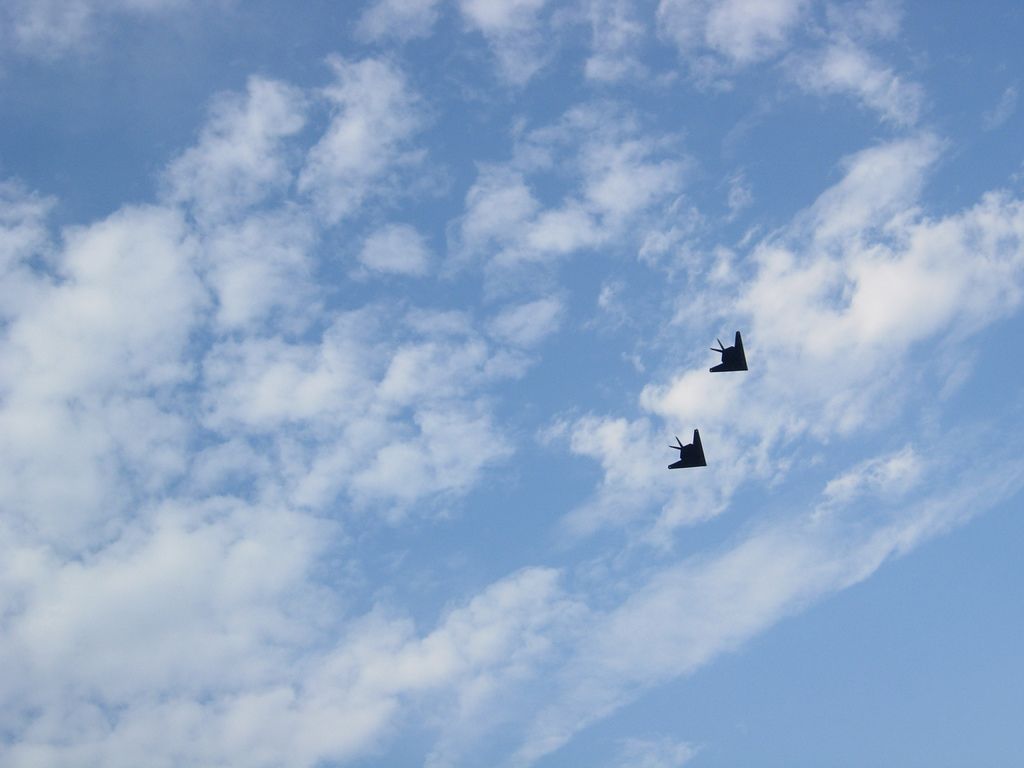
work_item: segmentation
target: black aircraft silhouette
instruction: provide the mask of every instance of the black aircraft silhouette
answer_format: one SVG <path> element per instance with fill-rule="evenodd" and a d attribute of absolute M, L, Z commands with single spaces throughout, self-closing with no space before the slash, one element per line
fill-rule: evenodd
<path fill-rule="evenodd" d="M 722 363 L 710 368 L 710 372 L 748 371 L 741 336 L 738 330 L 735 335 L 735 342 L 734 346 L 725 348 L 720 340 L 716 339 L 720 348 L 710 348 L 714 351 L 722 354 Z"/>
<path fill-rule="evenodd" d="M 698 430 L 694 429 L 692 444 L 684 446 L 676 435 L 676 441 L 677 445 L 670 445 L 671 448 L 676 449 L 680 451 L 680 460 L 669 465 L 669 469 L 698 467 L 703 466 L 707 466 Z"/>

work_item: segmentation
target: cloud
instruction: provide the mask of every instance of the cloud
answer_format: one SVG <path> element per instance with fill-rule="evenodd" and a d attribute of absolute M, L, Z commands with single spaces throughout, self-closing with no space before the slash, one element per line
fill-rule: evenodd
<path fill-rule="evenodd" d="M 660 739 L 627 739 L 622 742 L 618 756 L 606 765 L 616 768 L 679 768 L 696 756 L 697 750 L 687 742 L 679 742 L 668 737 Z"/>
<path fill-rule="evenodd" d="M 10 320 L 0 344 L 4 363 L 0 370 L 0 385 L 5 394 L 0 416 L 4 434 L 0 446 L 8 473 L 0 488 L 4 508 L 37 539 L 62 548 L 100 541 L 116 533 L 126 506 L 124 487 L 154 488 L 181 472 L 185 424 L 158 399 L 189 380 L 190 368 L 185 353 L 190 334 L 208 299 L 195 273 L 196 246 L 178 212 L 158 207 L 126 208 L 97 223 L 67 231 L 63 250 L 53 258 L 54 278 L 34 274 L 30 284 L 35 299 Z"/>
<path fill-rule="evenodd" d="M 565 309 L 563 304 L 558 298 L 548 297 L 505 309 L 490 322 L 490 332 L 492 336 L 520 347 L 532 347 L 559 328 Z"/>
<path fill-rule="evenodd" d="M 414 276 L 422 276 L 428 271 L 430 260 L 430 255 L 423 236 L 412 226 L 400 224 L 391 224 L 376 230 L 367 237 L 358 256 L 359 263 L 369 271 Z"/>
<path fill-rule="evenodd" d="M 36 256 L 47 257 L 52 250 L 47 222 L 47 218 L 56 201 L 33 193 L 16 181 L 0 181 L 0 319 L 5 320 L 18 315 L 38 300 L 36 294 L 42 287 L 30 267 L 31 259 Z"/>
<path fill-rule="evenodd" d="M 345 546 L 341 528 L 322 514 L 342 490 L 359 503 L 409 504 L 433 493 L 460 494 L 471 488 L 482 468 L 507 454 L 477 387 L 515 373 L 459 315 L 415 311 L 392 337 L 388 309 L 371 307 L 341 315 L 322 338 L 307 342 L 269 336 L 253 314 L 229 326 L 232 334 L 191 345 L 203 325 L 226 323 L 210 304 L 200 275 L 224 234 L 191 231 L 180 210 L 137 206 L 68 233 L 51 258 L 55 275 L 29 273 L 38 302 L 15 309 L 4 330 L 0 453 L 8 469 L 0 489 L 6 514 L 0 524 L 0 661 L 11 670 L 0 698 L 4 764 L 183 764 L 312 765 L 367 753 L 414 696 L 435 696 L 464 715 L 496 696 L 508 680 L 521 679 L 547 647 L 539 638 L 567 613 L 554 570 L 527 568 L 456 604 L 431 632 L 417 633 L 409 619 L 382 609 L 351 615 L 341 574 L 325 585 L 320 570 L 326 551 Z M 0 249 L 23 262 L 45 246 L 45 201 L 8 184 L 15 205 L 6 211 Z M 413 461 L 395 464 L 393 452 L 410 448 Z M 339 460 L 349 468 L 334 487 Z"/>
<path fill-rule="evenodd" d="M 985 112 L 982 119 L 983 127 L 987 130 L 994 130 L 1006 123 L 1016 110 L 1018 99 L 1018 91 L 1016 85 L 1011 85 L 1006 88 L 1001 96 L 999 101 L 993 109 Z"/>
<path fill-rule="evenodd" d="M 523 174 L 508 167 L 486 165 L 480 168 L 476 181 L 467 193 L 465 203 L 466 213 L 461 223 L 460 232 L 463 247 L 470 252 L 488 250 L 505 241 L 513 239 L 523 224 L 534 216 L 539 206 L 525 181 Z"/>
<path fill-rule="evenodd" d="M 584 0 L 578 3 L 560 5 L 543 0 L 458 0 L 456 5 L 465 29 L 482 36 L 493 56 L 500 79 L 515 88 L 522 88 L 555 59 L 568 33 L 578 26 L 590 27 L 590 54 L 584 65 L 584 73 L 591 81 L 610 83 L 644 76 L 648 70 L 640 61 L 640 45 L 647 34 L 647 24 L 630 0 Z M 438 16 L 438 0 L 380 0 L 363 13 L 358 26 L 358 34 L 365 38 L 377 40 L 392 38 L 403 40 L 429 35 Z"/>
<path fill-rule="evenodd" d="M 279 472 L 270 476 L 297 504 L 319 510 L 330 506 L 340 494 L 391 516 L 433 495 L 465 492 L 485 468 L 508 455 L 509 449 L 499 440 L 483 391 L 488 384 L 521 373 L 521 363 L 508 365 L 501 349 L 492 349 L 473 331 L 449 333 L 444 328 L 415 330 L 411 324 L 394 323 L 386 309 L 372 306 L 344 313 L 315 342 L 291 343 L 274 337 L 218 342 L 204 361 L 204 425 L 220 437 L 267 440 Z"/>
<path fill-rule="evenodd" d="M 0 13 L 0 29 L 7 27 L 14 44 L 19 51 L 44 59 L 54 59 L 87 46 L 96 34 L 100 21 L 106 17 L 119 15 L 134 16 L 158 15 L 188 6 L 191 0 L 12 0 Z"/>
<path fill-rule="evenodd" d="M 449 227 L 452 258 L 465 272 L 437 282 L 423 231 L 381 205 L 401 194 L 425 156 L 416 144 L 430 111 L 393 59 L 337 60 L 332 85 L 319 90 L 253 77 L 242 93 L 218 95 L 195 142 L 168 165 L 158 206 L 125 206 L 109 216 L 57 232 L 47 219 L 55 202 L 12 182 L 0 183 L 0 665 L 0 762 L 12 765 L 318 765 L 387 759 L 392 744 L 427 753 L 426 766 L 533 763 L 648 690 L 709 663 L 813 602 L 867 578 L 886 562 L 1018 491 L 1024 482 L 1013 438 L 970 467 L 918 425 L 920 395 L 946 391 L 951 376 L 935 359 L 959 356 L 978 332 L 1019 309 L 1024 292 L 1024 201 L 997 190 L 958 210 L 927 214 L 921 194 L 947 143 L 924 132 L 866 147 L 840 163 L 836 182 L 786 225 L 725 245 L 684 249 L 706 220 L 682 195 L 690 173 L 681 138 L 619 104 L 588 104 L 513 130 L 510 155 L 468 169 L 463 209 Z M 545 433 L 601 473 L 592 495 L 560 520 L 573 545 L 556 553 L 560 568 L 495 558 L 465 567 L 461 505 L 517 455 L 503 419 L 527 369 L 569 317 L 570 297 L 557 272 L 588 250 L 619 265 L 580 284 L 608 315 L 618 313 L 639 283 L 653 314 L 698 307 L 651 334 L 634 307 L 651 380 L 619 411 L 566 413 Z M 734 69 L 783 55 L 811 3 L 662 3 L 660 21 L 688 55 Z M 521 84 L 543 63 L 563 11 L 541 2 L 465 2 L 458 7 Z M 641 17 L 619 0 L 595 0 L 578 7 L 594 34 L 585 73 L 592 81 L 619 82 L 643 71 L 634 45 L 647 34 Z M 364 40 L 406 39 L 429 32 L 441 6 L 429 1 L 371 4 L 359 21 Z M 622 740 L 601 764 L 647 768 L 684 765 L 697 751 L 685 741 L 657 737 Z M 746 333 L 751 372 L 742 378 L 709 376 L 706 341 L 739 325 Z M 700 484 L 667 469 L 671 434 L 686 438 L 699 425 L 710 462 Z M 680 528 L 728 512 L 743 516 L 724 541 L 679 559 Z M 490 278 L 530 269 L 519 293 L 474 306 L 475 264 Z M 668 253 L 681 265 L 643 277 L 628 260 L 650 265 Z M 733 214 L 746 200 L 739 174 L 728 189 Z M 471 502 L 490 515 L 494 489 Z M 377 273 L 425 279 L 361 280 Z M 890 72 L 868 56 L 865 73 Z M 359 262 L 339 270 L 338 251 Z"/>
<path fill-rule="evenodd" d="M 848 40 L 840 40 L 830 44 L 820 52 L 811 55 L 797 54 L 787 63 L 791 77 L 806 91 L 819 94 L 848 94 L 859 100 L 863 106 L 878 113 L 884 121 L 900 126 L 911 126 L 917 122 L 924 102 L 924 92 L 920 85 L 905 80 L 880 63 L 865 50 Z"/>
<path fill-rule="evenodd" d="M 438 8 L 439 0 L 377 0 L 366 9 L 358 21 L 357 33 L 368 40 L 381 40 L 391 38 L 404 41 L 429 35 L 439 15 Z"/>
<path fill-rule="evenodd" d="M 752 246 L 741 288 L 729 283 L 709 302 L 743 328 L 752 372 L 743 379 L 744 398 L 738 397 L 739 380 L 708 376 L 705 365 L 688 366 L 662 383 L 649 383 L 638 398 L 642 417 L 588 415 L 565 425 L 571 450 L 600 461 L 604 477 L 593 497 L 566 517 L 567 530 L 581 536 L 608 526 L 635 527 L 651 507 L 660 510 L 655 520 L 644 523 L 634 535 L 663 547 L 671 544 L 673 529 L 724 511 L 741 478 L 780 478 L 789 470 L 786 446 L 802 435 L 821 441 L 849 436 L 856 430 L 888 423 L 914 396 L 914 360 L 945 344 L 957 350 L 972 334 L 1014 311 L 1024 295 L 1020 266 L 1024 261 L 1024 203 L 1003 193 L 990 193 L 968 209 L 935 219 L 925 218 L 917 208 L 920 188 L 942 145 L 933 137 L 926 135 L 870 147 L 844 161 L 845 175 L 785 228 Z M 674 482 L 659 468 L 665 458 L 658 435 L 686 434 L 699 426 L 709 458 L 708 481 L 700 492 Z M 717 333 L 705 318 L 706 338 Z M 665 421 L 660 430 L 648 417 L 652 415 Z"/>
<path fill-rule="evenodd" d="M 831 593 L 865 580 L 889 558 L 902 555 L 924 541 L 978 514 L 978 498 L 994 504 L 1018 491 L 1024 482 L 1018 463 L 1010 459 L 986 470 L 969 471 L 922 500 L 903 508 L 897 518 L 866 528 L 836 519 L 827 524 L 806 516 L 766 522 L 734 545 L 654 570 L 653 574 L 621 602 L 600 616 L 593 616 L 587 632 L 545 696 L 547 703 L 531 719 L 512 765 L 528 766 L 564 745 L 575 733 L 633 700 L 647 688 L 691 672 L 782 619 Z"/>
<path fill-rule="evenodd" d="M 221 94 L 214 99 L 209 119 L 196 144 L 173 161 L 166 170 L 165 179 L 169 199 L 176 203 L 189 205 L 201 222 L 210 223 L 223 221 L 262 201 L 272 194 L 286 190 L 293 178 L 285 153 L 284 140 L 300 131 L 305 126 L 307 109 L 305 95 L 296 88 L 284 83 L 253 77 L 248 80 L 245 97 L 234 93 Z"/>
<path fill-rule="evenodd" d="M 365 59 L 352 62 L 336 56 L 328 59 L 337 81 L 322 92 L 332 110 L 330 121 L 322 137 L 310 150 L 298 179 L 298 191 L 310 196 L 325 219 L 332 224 L 352 214 L 367 200 L 394 186 L 399 169 L 417 164 L 422 156 L 410 147 L 409 142 L 425 121 L 425 112 L 420 99 L 407 87 L 405 75 L 394 65 L 384 59 Z"/>
<path fill-rule="evenodd" d="M 484 336 L 466 312 L 369 303 L 319 316 L 325 294 L 314 278 L 322 223 L 308 207 L 321 188 L 295 189 L 293 168 L 302 163 L 308 94 L 287 84 L 253 78 L 244 93 L 218 96 L 197 142 L 168 165 L 161 205 L 124 207 L 106 218 L 51 236 L 46 218 L 53 202 L 9 181 L 0 185 L 0 291 L 10 298 L 0 332 L 0 457 L 7 469 L 0 483 L 0 664 L 13 670 L 0 697 L 1 761 L 7 764 L 226 764 L 311 766 L 371 751 L 414 697 L 431 698 L 454 711 L 451 740 L 462 738 L 467 714 L 493 700 L 507 682 L 530 674 L 548 625 L 567 615 L 556 571 L 526 568 L 451 603 L 434 627 L 419 632 L 406 614 L 383 605 L 350 606 L 348 581 L 363 555 L 347 550 L 347 524 L 369 510 L 385 525 L 411 512 L 454 514 L 456 500 L 475 486 L 482 472 L 509 455 L 513 447 L 497 438 L 491 388 L 522 373 L 527 361 L 511 343 Z M 379 130 L 403 92 L 390 64 L 341 64 L 340 110 L 306 160 L 307 178 L 361 183 L 355 198 L 370 199 L 403 132 Z M 354 170 L 324 153 L 333 136 L 377 130 L 367 145 L 386 155 Z M 420 257 L 406 252 L 399 264 L 364 251 L 373 267 L 408 270 Z M 544 331 L 526 324 L 511 334 L 523 342 Z M 414 245 L 413 230 L 398 228 L 400 245 Z"/>
<path fill-rule="evenodd" d="M 514 85 L 522 85 L 543 67 L 550 53 L 546 49 L 547 41 L 540 31 L 542 13 L 547 0 L 459 0 L 459 7 L 467 26 L 483 34 L 498 61 L 499 68 L 504 78 Z"/>
<path fill-rule="evenodd" d="M 251 76 L 244 94 L 225 93 L 215 96 L 197 143 L 172 160 L 162 176 L 166 202 L 186 208 L 198 224 L 201 236 L 197 242 L 202 254 L 195 267 L 216 297 L 216 322 L 220 330 L 239 330 L 272 321 L 294 330 L 308 324 L 318 301 L 311 278 L 314 268 L 312 253 L 318 237 L 311 214 L 288 201 L 295 181 L 295 166 L 301 151 L 293 144 L 309 118 L 310 100 L 303 90 L 282 82 Z"/>
<path fill-rule="evenodd" d="M 790 34 L 810 4 L 809 0 L 724 0 L 720 3 L 709 0 L 660 0 L 657 10 L 657 20 L 661 34 L 676 45 L 684 57 L 693 58 L 709 54 L 720 57 L 734 66 L 746 66 L 773 56 L 786 47 Z"/>
<path fill-rule="evenodd" d="M 203 257 L 201 272 L 216 295 L 217 305 L 216 320 L 220 330 L 249 330 L 264 323 L 275 323 L 282 328 L 297 329 L 308 324 L 319 304 L 312 278 L 314 267 L 313 251 L 317 241 L 317 234 L 310 215 L 291 207 L 263 212 L 249 212 L 240 220 L 215 226 L 202 241 Z"/>
<path fill-rule="evenodd" d="M 727 198 L 727 203 L 730 216 L 735 216 L 752 204 L 754 199 L 750 185 L 741 171 L 731 175 L 728 179 L 729 188 Z"/>
<path fill-rule="evenodd" d="M 852 3 L 826 5 L 825 10 L 829 26 L 833 30 L 851 39 L 858 40 L 869 40 L 873 39 L 888 40 L 894 39 L 899 33 L 902 21 L 903 9 L 901 0 L 859 0 Z"/>
<path fill-rule="evenodd" d="M 380 607 L 342 622 L 347 610 L 311 581 L 310 569 L 325 545 L 330 526 L 287 509 L 251 507 L 229 500 L 162 505 L 110 547 L 81 562 L 59 563 L 41 553 L 6 551 L 0 576 L 7 602 L 0 657 L 11 665 L 3 696 L 4 723 L 22 736 L 0 748 L 9 765 L 95 763 L 117 766 L 243 763 L 251 766 L 304 765 L 351 759 L 372 750 L 405 707 L 415 700 L 456 712 L 452 727 L 525 673 L 548 651 L 542 637 L 572 612 L 552 570 L 537 568 L 516 572 L 452 607 L 430 632 L 417 633 L 411 621 Z"/>
<path fill-rule="evenodd" d="M 472 256 L 482 256 L 498 269 L 514 269 L 528 263 L 546 263 L 597 245 L 605 246 L 626 236 L 637 221 L 660 210 L 681 192 L 689 162 L 679 150 L 677 136 L 645 133 L 634 116 L 614 106 L 587 106 L 570 109 L 557 123 L 527 132 L 519 139 L 512 161 L 482 166 L 466 197 L 465 213 L 458 223 L 452 249 L 463 261 Z M 533 188 L 568 175 L 573 184 L 560 199 L 542 207 Z M 567 149 L 570 155 L 556 164 L 553 156 Z"/>
<path fill-rule="evenodd" d="M 587 78 L 600 82 L 617 82 L 627 78 L 639 78 L 646 74 L 647 70 L 637 57 L 647 32 L 644 22 L 637 17 L 635 7 L 627 0 L 590 0 L 586 6 L 586 13 L 591 29 L 591 53 L 584 65 L 584 72 Z"/>
<path fill-rule="evenodd" d="M 943 149 L 943 142 L 932 134 L 922 133 L 915 136 L 879 144 L 850 155 L 842 161 L 844 176 L 839 182 L 821 194 L 809 210 L 807 220 L 812 236 L 821 244 L 841 242 L 850 238 L 869 236 L 885 223 L 896 220 L 898 213 L 912 210 L 929 172 Z"/>
<path fill-rule="evenodd" d="M 1022 257 L 1020 232 L 1021 202 L 1001 193 L 990 193 L 966 210 L 936 220 L 922 219 L 912 206 L 902 211 L 883 198 L 867 203 L 874 177 L 896 157 L 875 157 L 874 153 L 859 156 L 842 182 L 820 198 L 813 208 L 819 222 L 811 237 L 818 244 L 831 237 L 842 237 L 846 244 L 830 258 L 809 259 L 767 243 L 755 250 L 761 269 L 741 302 L 760 331 L 778 342 L 780 348 L 797 349 L 814 361 L 846 359 L 833 371 L 860 378 L 855 369 L 870 370 L 896 363 L 911 345 L 942 331 L 960 339 L 1011 311 L 1020 301 L 1020 286 L 1014 275 Z M 890 166 L 889 190 L 914 180 L 921 156 L 915 152 L 906 156 L 904 146 L 899 152 L 903 178 Z"/>
<path fill-rule="evenodd" d="M 901 451 L 867 460 L 829 481 L 823 490 L 827 505 L 847 504 L 858 497 L 867 494 L 890 499 L 897 497 L 913 487 L 921 478 L 924 468 L 921 457 L 911 446 L 907 446 Z"/>

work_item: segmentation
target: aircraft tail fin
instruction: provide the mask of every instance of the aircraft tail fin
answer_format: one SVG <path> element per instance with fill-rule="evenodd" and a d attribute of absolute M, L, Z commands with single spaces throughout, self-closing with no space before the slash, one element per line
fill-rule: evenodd
<path fill-rule="evenodd" d="M 742 339 L 740 331 L 737 330 L 735 336 L 736 364 L 736 370 L 744 371 L 748 370 Z"/>
<path fill-rule="evenodd" d="M 700 437 L 699 432 L 696 428 L 693 434 L 693 442 L 694 454 L 692 466 L 706 466 L 707 464 Z"/>

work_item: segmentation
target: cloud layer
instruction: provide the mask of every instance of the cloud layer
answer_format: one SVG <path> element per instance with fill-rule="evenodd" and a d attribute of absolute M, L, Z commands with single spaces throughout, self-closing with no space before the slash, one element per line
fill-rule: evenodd
<path fill-rule="evenodd" d="M 15 766 L 268 766 L 420 761 L 428 766 L 552 764 L 563 746 L 655 688 L 696 671 L 805 607 L 873 576 L 888 561 L 1012 498 L 1024 483 L 1015 426 L 1020 403 L 1001 402 L 999 438 L 987 434 L 992 411 L 953 408 L 982 335 L 1017 317 L 1024 294 L 1024 201 L 1014 187 L 985 184 L 935 201 L 934 189 L 964 143 L 929 121 L 939 102 L 885 53 L 900 31 L 899 13 L 884 2 L 835 7 L 805 0 L 662 0 L 656 7 L 622 1 L 377 0 L 350 12 L 343 51 L 292 75 L 242 74 L 235 89 L 213 94 L 192 142 L 160 159 L 151 199 L 69 222 L 60 201 L 14 179 L 0 182 L 0 614 L 0 763 Z M 13 56 L 84 61 L 111 19 L 185 18 L 187 2 L 16 2 L 0 14 Z M 787 157 L 795 191 L 780 205 L 771 157 L 733 157 L 723 127 L 769 121 L 797 97 L 872 123 L 827 146 L 827 168 Z M 610 742 L 601 764 L 658 768 L 699 763 L 703 747 L 685 735 L 644 732 Z M 699 475 L 668 472 L 666 441 L 700 426 L 710 466 Z M 712 376 L 708 341 L 743 328 L 750 373 Z M 1015 86 L 973 122 L 991 136 L 1014 119 Z M 769 98 L 748 94 L 745 77 L 775 83 Z M 446 49 L 442 73 L 420 51 Z"/>

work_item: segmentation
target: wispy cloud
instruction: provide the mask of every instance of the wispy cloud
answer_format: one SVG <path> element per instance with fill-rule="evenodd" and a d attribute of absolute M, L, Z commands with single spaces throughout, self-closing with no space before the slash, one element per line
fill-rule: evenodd
<path fill-rule="evenodd" d="M 983 127 L 987 130 L 995 130 L 1007 122 L 1016 110 L 1018 99 L 1018 91 L 1016 85 L 1011 85 L 1006 88 L 1001 96 L 999 101 L 994 108 L 984 113 L 982 119 Z"/>
<path fill-rule="evenodd" d="M 190 204 L 195 215 L 205 222 L 220 221 L 261 201 L 271 194 L 286 189 L 292 181 L 293 172 L 286 159 L 284 141 L 302 129 L 306 122 L 307 99 L 300 90 L 284 83 L 254 77 L 248 81 L 246 95 L 226 93 L 215 99 L 208 122 L 196 144 L 171 163 L 165 175 L 170 200 L 176 203 Z"/>
<path fill-rule="evenodd" d="M 809 92 L 824 94 L 846 94 L 854 97 L 866 108 L 876 111 L 884 121 L 900 126 L 912 126 L 918 121 L 924 101 L 924 92 L 921 86 L 898 75 L 850 40 L 835 41 L 814 55 L 801 54 L 793 57 L 787 64 L 795 83 Z"/>
<path fill-rule="evenodd" d="M 704 57 L 713 57 L 732 67 L 746 66 L 771 57 L 784 50 L 791 34 L 811 4 L 808 0 L 771 0 L 756 2 L 749 0 L 727 0 L 715 3 L 708 0 L 660 0 L 657 12 L 660 33 L 677 46 L 683 56 L 697 62 Z"/>
<path fill-rule="evenodd" d="M 1016 426 L 1022 405 L 972 381 L 979 335 L 1018 315 L 1024 295 L 1024 202 L 1013 191 L 944 187 L 943 165 L 977 148 L 922 124 L 943 106 L 881 52 L 899 39 L 900 7 L 884 0 L 834 5 L 798 0 L 579 1 L 375 0 L 341 15 L 281 18 L 278 44 L 243 54 L 252 6 L 224 5 L 233 36 L 209 71 L 239 90 L 215 94 L 192 142 L 168 157 L 148 154 L 155 198 L 84 214 L 63 186 L 90 173 L 11 138 L 36 125 L 11 109 L 7 160 L 33 182 L 0 181 L 0 758 L 4 765 L 315 765 L 419 760 L 429 767 L 536 764 L 650 691 L 700 668 L 1024 488 Z M 124 36 L 176 11 L 176 2 L 15 1 L 0 11 L 11 55 L 85 51 L 118 23 Z M 848 97 L 883 122 L 881 139 L 858 122 L 825 141 L 774 103 L 769 139 L 785 133 L 783 157 L 720 157 L 720 127 L 768 91 L 784 93 L 795 85 L 815 95 Z M 617 719 L 594 764 L 628 768 L 676 768 L 701 759 L 690 734 L 645 731 L 631 712 Z M 751 371 L 742 376 L 710 375 L 710 341 L 743 329 Z M 668 472 L 669 440 L 700 427 L 710 465 L 697 475 Z M 71 63 L 33 60 L 9 74 L 33 87 L 11 87 L 52 108 L 44 83 Z M 104 99 L 124 99 L 123 81 L 100 66 L 81 75 Z M 1012 120 L 1015 85 L 986 119 L 993 128 Z M 50 129 L 77 152 L 94 152 L 71 123 Z M 140 73 L 153 63 L 141 44 L 131 52 Z M 141 41 L 180 42 L 146 26 Z M 154 148 L 183 134 L 154 133 Z M 322 45 L 345 50 L 323 63 Z"/>
<path fill-rule="evenodd" d="M 358 257 L 360 264 L 371 272 L 398 274 L 413 276 L 422 276 L 428 271 L 430 260 L 430 253 L 422 235 L 412 226 L 400 224 L 391 224 L 374 231 L 365 239 Z"/>
<path fill-rule="evenodd" d="M 691 672 L 783 618 L 830 593 L 866 579 L 889 558 L 907 553 L 921 542 L 977 515 L 979 494 L 994 503 L 1018 491 L 1024 482 L 1018 462 L 1010 461 L 957 477 L 953 487 L 945 487 L 903 510 L 897 519 L 868 529 L 805 518 L 765 524 L 734 545 L 718 552 L 659 569 L 615 608 L 592 619 L 589 630 L 555 680 L 546 705 L 531 719 L 512 765 L 530 765 L 564 745 L 576 732 L 633 700 L 648 687 Z"/>
<path fill-rule="evenodd" d="M 363 13 L 359 20 L 357 30 L 360 35 L 370 40 L 384 40 L 389 39 L 408 40 L 429 35 L 439 16 L 439 0 L 375 0 Z"/>
<path fill-rule="evenodd" d="M 370 195 L 396 189 L 398 174 L 402 168 L 417 165 L 423 154 L 411 148 L 410 140 L 423 124 L 425 117 L 420 97 L 411 91 L 401 70 L 386 60 L 372 58 L 353 62 L 334 56 L 329 62 L 337 81 L 321 91 L 331 108 L 330 121 L 322 137 L 310 150 L 298 179 L 298 189 L 312 198 L 327 221 L 333 223 L 353 213 Z"/>
<path fill-rule="evenodd" d="M 656 507 L 662 512 L 647 534 L 664 543 L 673 528 L 722 512 L 740 477 L 770 477 L 788 467 L 780 448 L 800 433 L 828 439 L 889 417 L 910 391 L 900 384 L 900 373 L 918 343 L 951 333 L 956 344 L 1018 307 L 1024 287 L 1018 280 L 1024 249 L 1019 233 L 1024 210 L 1020 201 L 994 193 L 967 210 L 936 220 L 920 217 L 916 200 L 925 175 L 936 160 L 941 144 L 928 135 L 871 147 L 847 159 L 845 176 L 794 219 L 793 226 L 754 245 L 741 292 L 728 314 L 748 318 L 745 324 L 761 355 L 741 403 L 737 379 L 714 380 L 704 366 L 685 369 L 666 382 L 650 382 L 638 399 L 643 412 L 666 420 L 665 434 L 682 434 L 698 425 L 715 456 L 711 482 L 698 491 L 674 482 L 658 469 L 664 454 L 654 425 L 648 417 L 589 416 L 576 420 L 569 431 L 572 451 L 599 460 L 605 475 L 594 498 L 567 517 L 570 529 L 584 534 L 605 526 L 633 524 L 631 513 Z M 731 283 L 724 287 L 722 302 L 737 289 Z M 969 234 L 983 230 L 988 234 L 980 240 Z"/>
<path fill-rule="evenodd" d="M 569 110 L 558 123 L 529 131 L 520 138 L 513 158 L 506 164 L 484 166 L 466 196 L 466 212 L 460 223 L 456 245 L 464 258 L 481 255 L 500 268 L 513 268 L 525 262 L 545 262 L 618 239 L 638 220 L 676 197 L 684 184 L 688 162 L 675 136 L 645 132 L 635 117 L 612 106 L 583 106 Z M 530 184 L 570 172 L 574 187 L 557 204 L 541 206 Z M 554 157 L 567 147 L 572 153 L 570 161 L 555 164 Z"/>
<path fill-rule="evenodd" d="M 501 74 L 513 85 L 523 85 L 542 68 L 555 50 L 550 38 L 550 29 L 546 34 L 542 23 L 548 0 L 459 0 L 459 7 L 466 24 L 483 35 L 496 57 Z"/>
<path fill-rule="evenodd" d="M 175 10 L 187 8 L 192 0 L 10 0 L 0 12 L 0 41 L 9 38 L 8 42 L 21 52 L 44 59 L 55 59 L 91 46 L 106 17 L 132 17 L 159 16 Z"/>

